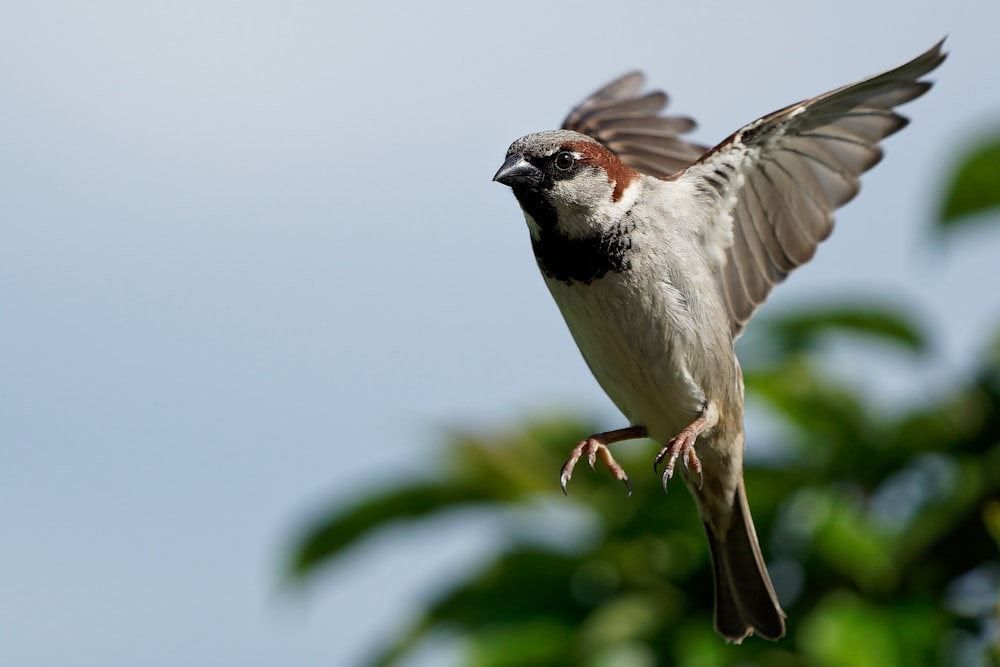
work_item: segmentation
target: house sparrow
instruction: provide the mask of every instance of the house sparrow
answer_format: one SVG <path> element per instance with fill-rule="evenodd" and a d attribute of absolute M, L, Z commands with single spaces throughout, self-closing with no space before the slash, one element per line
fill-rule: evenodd
<path fill-rule="evenodd" d="M 901 67 L 787 107 L 752 122 L 710 150 L 677 138 L 695 125 L 688 119 L 658 116 L 668 100 L 663 92 L 640 93 L 643 75 L 633 71 L 601 89 L 572 110 L 560 130 L 530 134 L 512 143 L 494 180 L 510 187 L 523 210 L 538 266 L 586 362 L 600 385 L 629 421 L 629 427 L 589 436 L 574 447 L 560 474 L 563 491 L 579 459 L 586 456 L 592 467 L 598 458 L 631 490 L 625 473 L 607 447 L 617 442 L 646 436 L 664 445 L 653 465 L 664 464 L 663 485 L 680 469 L 704 522 L 714 570 L 716 630 L 728 641 L 738 643 L 753 632 L 772 641 L 785 635 L 784 614 L 773 590 L 753 525 L 743 481 L 744 427 L 743 381 L 733 344 L 776 283 L 813 256 L 818 243 L 832 232 L 834 210 L 857 195 L 860 175 L 880 160 L 879 141 L 907 124 L 892 108 L 924 94 L 931 84 L 919 79 L 943 62 L 942 42 Z"/>

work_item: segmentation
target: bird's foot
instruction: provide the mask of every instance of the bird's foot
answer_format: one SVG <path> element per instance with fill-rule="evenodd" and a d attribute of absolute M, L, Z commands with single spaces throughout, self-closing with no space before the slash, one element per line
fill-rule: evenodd
<path fill-rule="evenodd" d="M 707 418 L 703 415 L 673 438 L 660 451 L 654 459 L 653 467 L 655 472 L 658 465 L 666 458 L 666 463 L 662 476 L 662 483 L 665 493 L 674 473 L 675 465 L 678 459 L 682 459 L 684 464 L 687 469 L 698 475 L 699 481 L 698 489 L 702 487 L 704 480 L 704 476 L 701 462 L 695 450 L 695 444 L 698 436 L 710 426 Z"/>
<path fill-rule="evenodd" d="M 622 466 L 613 458 L 608 445 L 625 440 L 640 438 L 647 436 L 647 429 L 642 426 L 632 426 L 627 428 L 592 435 L 578 443 L 572 450 L 568 459 L 562 467 L 560 477 L 560 485 L 564 494 L 567 492 L 567 485 L 571 478 L 573 470 L 581 457 L 586 456 L 589 466 L 594 469 L 598 457 L 605 466 L 609 469 L 616 479 L 623 482 L 630 496 L 632 491 L 631 484 Z"/>

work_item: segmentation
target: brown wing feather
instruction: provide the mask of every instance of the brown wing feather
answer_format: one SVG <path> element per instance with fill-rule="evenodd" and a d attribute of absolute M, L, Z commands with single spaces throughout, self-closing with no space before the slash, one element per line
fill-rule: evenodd
<path fill-rule="evenodd" d="M 832 232 L 834 210 L 857 195 L 860 175 L 878 162 L 883 154 L 877 142 L 904 127 L 908 121 L 892 109 L 925 93 L 932 84 L 918 79 L 937 67 L 944 59 L 943 41 L 901 67 L 784 108 L 748 125 L 708 152 L 677 179 L 691 179 L 700 193 L 716 201 L 720 212 L 732 215 L 732 243 L 726 250 L 727 261 L 720 270 L 719 283 L 728 304 L 732 335 L 736 338 L 776 283 L 813 256 L 817 245 Z M 719 188 L 720 175 L 727 182 Z"/>
<path fill-rule="evenodd" d="M 645 75 L 637 71 L 627 74 L 599 89 L 574 108 L 563 122 L 562 128 L 587 134 L 611 149 L 625 164 L 638 171 L 657 177 L 668 177 L 687 167 L 704 154 L 706 147 L 680 139 L 680 135 L 696 127 L 694 121 L 683 117 L 666 117 L 659 115 L 667 105 L 668 97 L 662 90 L 641 94 Z"/>

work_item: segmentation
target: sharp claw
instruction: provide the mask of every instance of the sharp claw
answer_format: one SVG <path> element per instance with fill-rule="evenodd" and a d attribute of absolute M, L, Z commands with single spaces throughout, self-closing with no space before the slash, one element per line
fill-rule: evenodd
<path fill-rule="evenodd" d="M 653 467 L 655 472 L 660 464 L 666 458 L 666 462 L 662 477 L 662 484 L 665 492 L 667 491 L 668 483 L 673 477 L 677 459 L 681 458 L 685 469 L 698 475 L 699 479 L 698 489 L 702 488 L 704 481 L 704 475 L 701 463 L 694 448 L 697 432 L 691 433 L 686 429 L 677 436 L 669 441 L 654 458 Z"/>
<path fill-rule="evenodd" d="M 625 484 L 628 495 L 632 495 L 632 488 L 631 483 L 621 466 L 614 459 L 607 445 L 623 440 L 646 436 L 646 428 L 639 426 L 632 426 L 625 429 L 596 434 L 578 443 L 571 452 L 569 458 L 562 467 L 560 475 L 560 487 L 564 494 L 568 495 L 567 486 L 573 471 L 580 458 L 586 455 L 589 466 L 596 471 L 597 458 L 612 472 L 614 476 Z"/>
<path fill-rule="evenodd" d="M 667 448 L 663 448 L 654 458 L 653 465 L 654 474 L 658 472 L 658 465 L 662 462 L 664 457 L 667 452 Z"/>
<path fill-rule="evenodd" d="M 571 463 L 572 459 L 570 459 L 562 466 L 560 473 L 560 486 L 564 495 L 568 495 L 567 490 L 567 485 L 571 478 L 572 474 L 572 467 Z"/>

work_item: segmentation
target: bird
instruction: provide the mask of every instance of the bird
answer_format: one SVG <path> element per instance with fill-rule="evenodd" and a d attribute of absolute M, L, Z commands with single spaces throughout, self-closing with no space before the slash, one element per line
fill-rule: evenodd
<path fill-rule="evenodd" d="M 909 121 L 893 109 L 926 93 L 932 83 L 922 78 L 944 61 L 943 40 L 899 67 L 785 107 L 749 123 L 711 149 L 680 138 L 695 126 L 690 118 L 661 115 L 668 98 L 662 91 L 643 92 L 645 75 L 635 70 L 604 86 L 573 108 L 559 129 L 529 134 L 513 142 L 493 180 L 510 187 L 523 213 L 539 270 L 594 378 L 629 422 L 625 427 L 584 437 L 572 450 L 559 475 L 563 493 L 580 458 L 601 463 L 632 492 L 629 478 L 608 447 L 624 440 L 648 438 L 663 446 L 654 458 L 654 471 L 661 463 L 664 490 L 678 469 L 694 499 L 707 536 L 714 577 L 714 628 L 729 643 L 739 643 L 752 634 L 774 641 L 786 635 L 785 615 L 772 585 L 752 520 L 742 471 L 745 445 L 743 378 L 733 344 L 776 284 L 809 259 L 833 230 L 835 210 L 858 195 L 860 176 L 882 159 L 879 141 L 903 128 Z"/>

